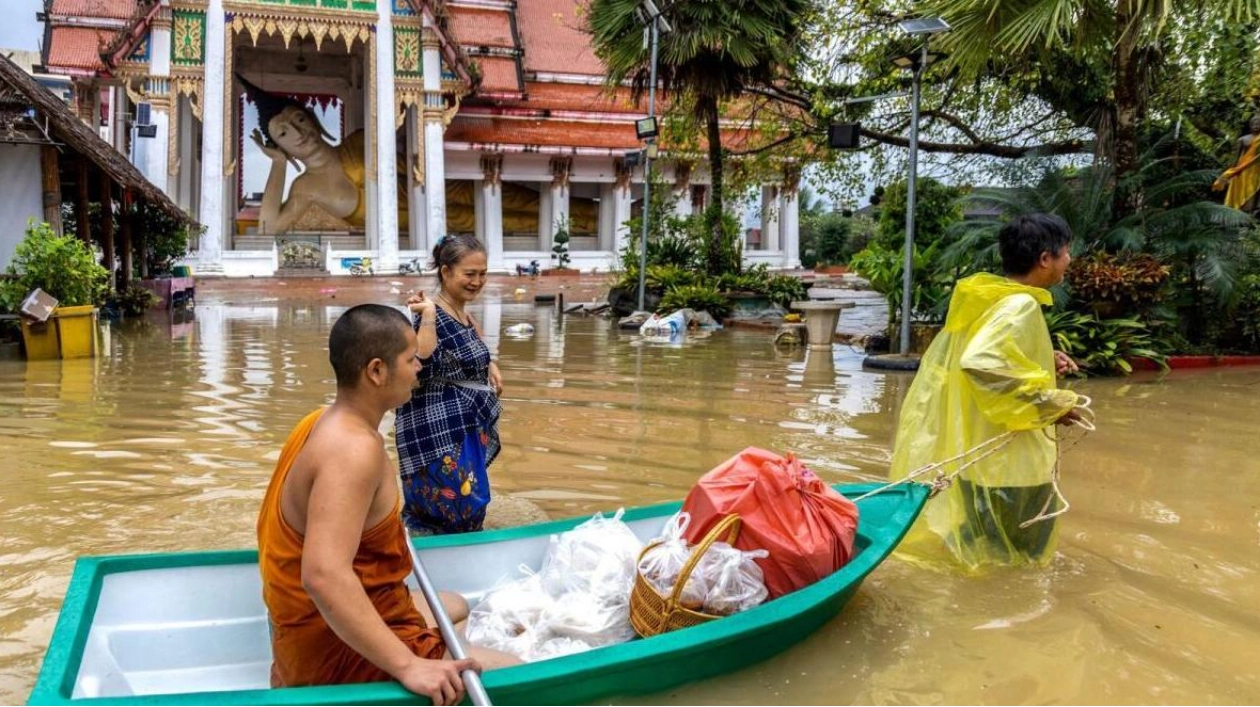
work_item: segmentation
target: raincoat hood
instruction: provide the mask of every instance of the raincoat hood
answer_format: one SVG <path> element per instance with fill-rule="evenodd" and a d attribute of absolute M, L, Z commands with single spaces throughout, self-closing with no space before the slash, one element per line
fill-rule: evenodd
<path fill-rule="evenodd" d="M 968 329 L 998 302 L 1006 297 L 1017 294 L 1029 294 L 1042 306 L 1048 306 L 1054 303 L 1049 291 L 1043 288 L 1025 285 L 1008 278 L 988 273 L 981 273 L 959 280 L 956 284 L 951 298 L 948 315 L 944 327 L 946 331 L 956 332 Z"/>

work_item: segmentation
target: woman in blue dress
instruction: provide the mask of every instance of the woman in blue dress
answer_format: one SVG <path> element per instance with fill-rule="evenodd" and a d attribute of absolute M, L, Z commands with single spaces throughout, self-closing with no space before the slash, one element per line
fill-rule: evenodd
<path fill-rule="evenodd" d="M 490 496 L 487 468 L 500 451 L 497 423 L 500 415 L 501 375 L 466 306 L 478 296 L 486 281 L 487 261 L 484 245 L 471 236 L 447 236 L 440 239 L 434 250 L 431 266 L 437 269 L 439 288 L 432 301 L 421 292 L 409 299 L 422 367 L 418 385 L 410 400 L 397 410 L 395 430 L 404 497 L 403 518 L 411 531 L 422 534 L 447 534 L 481 530 Z"/>

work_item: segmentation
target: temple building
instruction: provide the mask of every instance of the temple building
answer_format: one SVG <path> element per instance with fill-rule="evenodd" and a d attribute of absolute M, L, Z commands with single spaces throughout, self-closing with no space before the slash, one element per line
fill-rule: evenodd
<path fill-rule="evenodd" d="M 627 156 L 643 148 L 633 125 L 647 110 L 630 102 L 628 88 L 610 90 L 581 24 L 577 0 L 46 0 L 43 70 L 74 78 L 73 111 L 136 164 L 142 173 L 205 227 L 191 258 L 197 271 L 231 276 L 270 275 L 299 267 L 342 274 L 362 258 L 371 258 L 377 272 L 395 272 L 400 262 L 426 258 L 437 238 L 447 233 L 472 233 L 484 241 L 495 272 L 537 260 L 547 267 L 557 231 L 569 233 L 571 267 L 608 271 L 629 237 L 627 222 L 642 206 L 643 169 Z M 798 266 L 797 169 L 789 167 L 775 184 L 764 184 L 744 258 L 777 268 Z M 692 213 L 706 204 L 708 176 L 703 152 L 672 152 L 665 146 L 653 167 L 671 188 L 679 214 Z M 748 121 L 724 121 L 724 144 L 751 144 L 757 133 Z"/>

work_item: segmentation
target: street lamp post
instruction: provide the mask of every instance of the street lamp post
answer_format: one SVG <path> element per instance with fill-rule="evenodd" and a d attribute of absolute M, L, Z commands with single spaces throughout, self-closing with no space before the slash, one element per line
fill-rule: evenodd
<path fill-rule="evenodd" d="M 919 116 L 921 76 L 927 62 L 927 42 L 925 38 L 920 59 L 913 68 L 911 107 L 911 119 L 909 139 L 907 198 L 907 208 L 905 224 L 904 262 L 902 304 L 899 353 L 903 356 L 908 356 L 910 349 L 912 298 L 912 273 L 914 248 Z"/>
<path fill-rule="evenodd" d="M 909 35 L 923 35 L 924 40 L 918 57 L 900 57 L 893 61 L 904 68 L 912 68 L 911 117 L 909 137 L 907 198 L 905 228 L 903 279 L 899 354 L 904 357 L 909 356 L 911 331 L 913 262 L 915 235 L 916 195 L 920 105 L 922 75 L 932 58 L 928 53 L 930 35 L 950 30 L 950 25 L 940 18 L 918 18 L 901 21 L 898 26 Z"/>
<path fill-rule="evenodd" d="M 661 17 L 661 12 L 651 0 L 644 0 L 638 14 L 641 20 L 647 23 L 647 30 L 650 36 L 650 55 L 649 112 L 648 119 L 636 122 L 636 137 L 645 140 L 646 148 L 644 152 L 644 182 L 638 287 L 638 310 L 643 311 L 645 307 L 646 270 L 650 212 L 651 168 L 654 152 L 653 148 L 658 132 L 655 107 L 656 93 L 659 33 L 672 31 L 668 22 Z"/>

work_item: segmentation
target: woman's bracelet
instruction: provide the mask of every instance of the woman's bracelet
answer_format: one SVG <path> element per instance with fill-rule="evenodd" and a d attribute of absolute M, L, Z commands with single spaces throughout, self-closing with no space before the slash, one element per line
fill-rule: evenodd
<path fill-rule="evenodd" d="M 437 320 L 433 319 L 429 319 L 427 320 L 422 318 L 420 321 L 419 326 L 435 326 Z"/>

